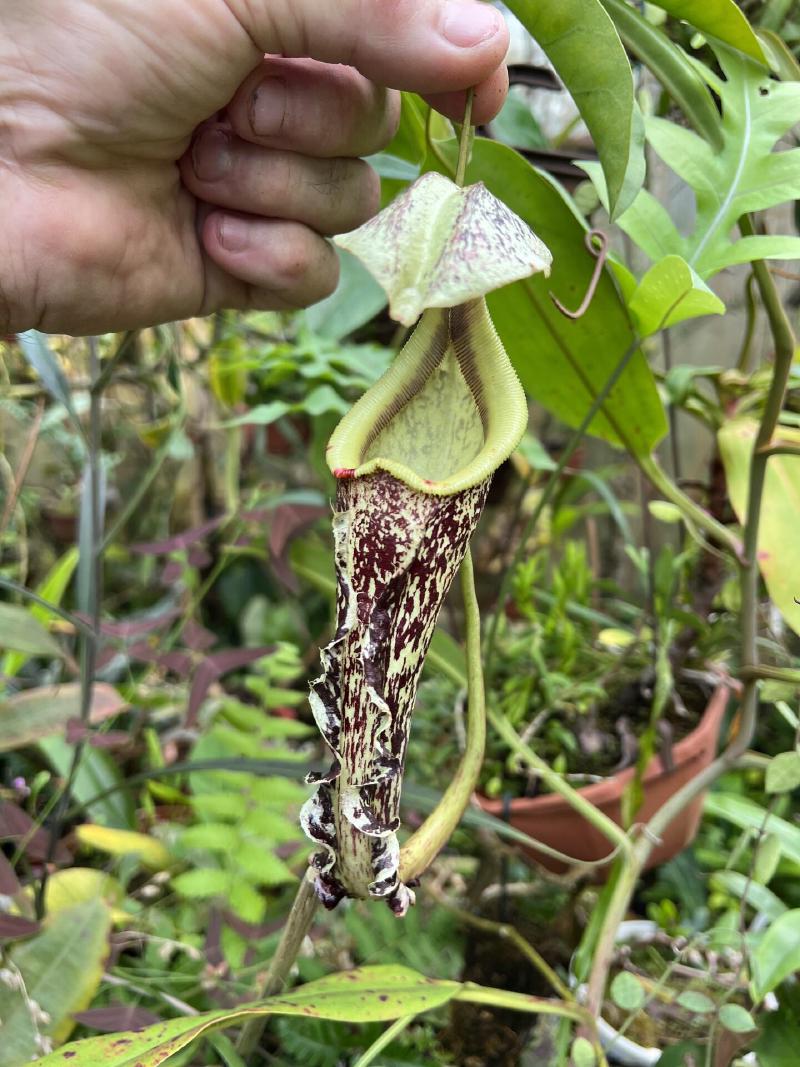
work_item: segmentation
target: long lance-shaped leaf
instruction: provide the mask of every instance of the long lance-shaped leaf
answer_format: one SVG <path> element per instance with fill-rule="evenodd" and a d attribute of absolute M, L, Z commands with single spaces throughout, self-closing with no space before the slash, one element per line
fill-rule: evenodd
<path fill-rule="evenodd" d="M 315 719 L 335 758 L 330 771 L 317 779 L 318 789 L 303 809 L 301 820 L 308 835 L 322 847 L 314 858 L 319 896 L 331 908 L 344 896 L 384 898 L 395 913 L 404 914 L 414 895 L 399 879 L 398 829 L 401 776 L 417 684 L 443 599 L 462 560 L 484 502 L 491 474 L 516 446 L 528 421 L 525 396 L 493 327 L 483 298 L 449 310 L 429 309 L 391 369 L 354 407 L 334 432 L 327 460 L 339 480 L 334 528 L 337 581 L 337 632 L 321 655 L 324 673 L 312 684 L 311 701 Z"/>
<path fill-rule="evenodd" d="M 130 1031 L 99 1036 L 72 1043 L 36 1061 L 44 1067 L 158 1067 L 197 1039 L 258 1017 L 281 1015 L 364 1023 L 386 1021 L 430 1011 L 453 1000 L 497 1006 L 526 1013 L 558 1015 L 587 1023 L 587 1012 L 578 1005 L 474 984 L 426 977 L 407 967 L 391 965 L 379 965 L 354 969 L 322 978 L 283 995 L 233 1009 L 208 1012 L 190 1017 L 167 1020 L 137 1032 Z"/>
<path fill-rule="evenodd" d="M 541 46 L 571 95 L 594 141 L 609 191 L 611 213 L 614 218 L 627 208 L 641 188 L 645 173 L 641 118 L 636 108 L 632 73 L 624 48 L 611 19 L 599 0 L 507 0 L 507 5 Z"/>
<path fill-rule="evenodd" d="M 653 25 L 624 0 L 600 0 L 611 16 L 624 43 L 651 71 L 675 101 L 698 133 L 702 135 L 717 152 L 724 146 L 719 114 L 710 91 L 692 63 L 680 47 L 672 42 L 664 32 Z"/>

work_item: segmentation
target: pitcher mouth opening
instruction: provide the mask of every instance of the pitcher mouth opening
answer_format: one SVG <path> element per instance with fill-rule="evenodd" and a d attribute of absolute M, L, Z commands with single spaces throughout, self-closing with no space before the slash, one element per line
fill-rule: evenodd
<path fill-rule="evenodd" d="M 328 451 L 328 463 L 337 478 L 362 477 L 382 469 L 411 487 L 427 494 L 448 496 L 481 483 L 510 455 L 524 432 L 527 421 L 527 406 L 522 388 L 490 320 L 483 298 L 449 309 L 428 309 L 389 371 L 362 397 L 334 431 Z"/>

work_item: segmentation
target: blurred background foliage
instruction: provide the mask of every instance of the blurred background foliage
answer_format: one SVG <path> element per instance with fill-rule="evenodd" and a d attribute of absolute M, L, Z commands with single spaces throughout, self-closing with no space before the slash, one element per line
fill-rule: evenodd
<path fill-rule="evenodd" d="M 305 697 L 332 622 L 331 477 L 323 460 L 327 438 L 348 406 L 384 371 L 406 336 L 385 316 L 382 294 L 356 261 L 344 254 L 337 294 L 307 312 L 232 314 L 88 340 L 32 334 L 0 343 L 0 1067 L 18 1067 L 71 1037 L 134 1027 L 248 1000 L 276 940 L 309 851 L 296 823 L 307 770 L 325 759 Z M 575 94 L 580 72 L 547 44 L 549 28 L 519 0 L 509 6 L 539 37 L 515 36 L 514 87 L 504 110 L 475 148 L 471 170 L 535 227 L 555 251 L 555 274 L 493 295 L 491 310 L 533 402 L 530 433 L 496 478 L 474 548 L 485 622 L 487 683 L 492 710 L 557 770 L 579 785 L 647 762 L 696 728 L 714 677 L 739 670 L 740 601 L 734 566 L 650 480 L 654 449 L 676 485 L 726 527 L 737 530 L 737 458 L 718 430 L 762 410 L 769 377 L 761 358 L 768 343 L 746 265 L 721 277 L 714 292 L 692 279 L 693 317 L 727 310 L 723 343 L 710 348 L 686 322 L 670 333 L 646 329 L 652 297 L 635 225 L 614 229 L 602 202 L 628 195 L 603 116 Z M 694 845 L 646 875 L 634 899 L 642 943 L 620 946 L 605 1018 L 638 1044 L 663 1048 L 662 1067 L 695 1061 L 722 1067 L 753 1048 L 762 1067 L 790 1067 L 800 1020 L 800 829 L 797 818 L 800 650 L 792 598 L 775 593 L 797 575 L 792 513 L 772 535 L 787 568 L 760 590 L 758 629 L 762 660 L 777 673 L 761 687 L 758 733 L 749 759 L 714 786 Z M 574 957 L 605 892 L 588 869 L 559 876 L 535 863 L 512 828 L 474 807 L 427 877 L 416 908 L 401 925 L 386 910 L 358 902 L 320 919 L 297 971 L 304 981 L 361 963 L 403 963 L 425 974 L 548 994 L 540 972 L 509 944 L 498 923 L 511 923 L 562 976 L 581 974 Z M 419 1019 L 381 1051 L 380 1064 L 566 1064 L 563 1039 L 550 1024 L 457 1004 Z M 458 597 L 447 601 L 421 690 L 407 764 L 405 825 L 417 826 L 452 777 L 463 744 L 462 621 Z M 637 100 L 653 114 L 703 129 L 702 93 L 689 106 L 667 76 L 686 54 L 719 70 L 701 30 L 675 18 L 679 3 L 636 9 L 607 0 L 635 68 Z M 384 1028 L 283 1018 L 270 1028 L 262 1059 L 269 1064 L 356 1065 Z M 454 130 L 407 95 L 400 132 L 376 164 L 387 200 L 424 169 L 447 169 Z M 794 4 L 771 0 L 738 5 L 754 22 L 777 79 L 799 78 L 800 17 Z M 480 791 L 507 802 L 543 792 L 542 781 L 496 731 L 491 735 Z M 595 266 L 583 243 L 589 223 L 613 234 L 613 267 L 604 271 L 587 313 L 570 336 L 547 291 L 576 306 Z M 170 1059 L 175 1064 L 243 1064 L 229 1038 L 219 1035 Z M 781 423 L 790 437 L 800 418 L 800 381 L 795 367 Z M 627 358 L 613 390 L 597 400 L 635 334 L 653 334 Z M 798 471 L 786 460 L 779 492 L 800 503 Z M 795 228 L 785 206 L 766 216 L 768 234 Z M 785 303 L 796 320 L 798 277 L 784 271 Z M 567 447 L 588 413 L 590 435 Z M 734 699 L 724 729 L 738 728 Z M 70 962 L 53 984 L 53 960 Z"/>

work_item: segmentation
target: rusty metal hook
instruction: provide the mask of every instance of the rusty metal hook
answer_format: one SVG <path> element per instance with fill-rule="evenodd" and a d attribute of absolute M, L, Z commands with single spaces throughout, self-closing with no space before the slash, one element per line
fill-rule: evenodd
<path fill-rule="evenodd" d="M 608 237 L 602 230 L 591 229 L 585 235 L 584 243 L 587 249 L 596 261 L 590 282 L 585 295 L 580 305 L 575 311 L 571 311 L 564 306 L 551 290 L 550 296 L 558 311 L 570 319 L 577 320 L 586 313 L 596 292 L 607 257 L 608 251 Z"/>

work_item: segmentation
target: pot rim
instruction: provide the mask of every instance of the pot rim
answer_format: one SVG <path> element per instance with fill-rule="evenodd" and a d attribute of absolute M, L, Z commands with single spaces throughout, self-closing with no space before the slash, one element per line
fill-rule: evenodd
<path fill-rule="evenodd" d="M 654 756 L 644 774 L 644 782 L 649 783 L 668 778 L 678 770 L 702 759 L 702 750 L 719 730 L 732 688 L 729 680 L 724 677 L 720 677 L 697 726 L 673 747 L 673 769 L 669 770 L 663 767 L 659 753 Z M 600 807 L 618 797 L 635 775 L 635 767 L 629 767 L 600 781 L 581 787 L 578 791 L 583 798 Z M 552 793 L 533 797 L 511 798 L 510 803 L 511 809 L 518 813 L 544 815 L 570 807 L 567 801 L 558 794 Z M 481 808 L 491 814 L 499 815 L 503 812 L 505 803 L 502 797 L 493 799 L 479 793 L 479 801 Z"/>

